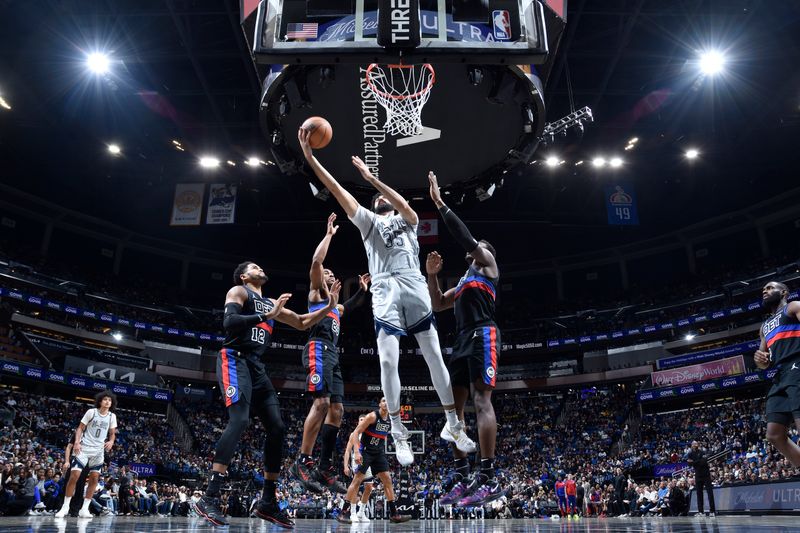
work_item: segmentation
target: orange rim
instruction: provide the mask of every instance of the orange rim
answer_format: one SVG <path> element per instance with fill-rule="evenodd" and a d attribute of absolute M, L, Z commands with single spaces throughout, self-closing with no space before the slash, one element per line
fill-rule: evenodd
<path fill-rule="evenodd" d="M 435 82 L 435 72 L 432 66 L 427 63 L 423 64 L 423 68 L 425 68 L 430 72 L 431 76 L 427 86 L 415 93 L 407 95 L 394 95 L 377 89 L 373 83 L 371 75 L 374 68 L 379 65 L 374 63 L 369 65 L 366 72 L 366 79 L 369 87 L 373 92 L 382 96 L 382 97 L 397 100 L 403 100 L 417 98 L 431 90 Z M 395 68 L 406 69 L 414 68 L 414 65 L 392 64 L 388 64 L 387 67 L 391 69 Z"/>

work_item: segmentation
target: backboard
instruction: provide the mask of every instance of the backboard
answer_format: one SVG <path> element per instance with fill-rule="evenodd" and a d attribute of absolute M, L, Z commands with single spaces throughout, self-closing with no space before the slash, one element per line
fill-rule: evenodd
<path fill-rule="evenodd" d="M 544 5 L 538 0 L 262 0 L 251 17 L 250 27 L 245 29 L 256 63 L 264 64 L 397 63 L 401 57 L 406 62 L 475 62 L 485 64 L 541 64 L 549 56 Z"/>
<path fill-rule="evenodd" d="M 366 187 L 350 163 L 351 154 L 362 157 L 376 176 L 406 193 L 425 197 L 428 170 L 435 170 L 445 193 L 459 197 L 466 191 L 477 191 L 479 199 L 487 199 L 509 169 L 531 160 L 546 124 L 542 72 L 548 72 L 565 23 L 550 4 L 556 0 L 323 0 L 262 0 L 258 3 L 242 0 L 243 27 L 263 88 L 260 111 L 262 126 L 279 169 L 286 175 L 307 175 L 312 192 L 322 200 L 326 193 L 305 166 L 296 136 L 299 126 L 312 115 L 324 116 L 333 126 L 333 141 L 315 155 L 338 180 Z M 365 73 L 371 63 L 388 64 L 395 63 L 411 64 L 430 63 L 435 70 L 435 82 L 422 111 L 422 127 L 415 136 L 389 135 L 384 129 L 387 116 L 368 89 Z M 410 43 L 392 43 L 395 7 L 411 6 L 413 24 L 400 24 L 414 36 Z"/>

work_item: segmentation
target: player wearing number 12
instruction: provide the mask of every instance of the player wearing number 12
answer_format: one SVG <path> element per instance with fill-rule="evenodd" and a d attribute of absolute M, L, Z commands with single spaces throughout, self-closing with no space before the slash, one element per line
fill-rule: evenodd
<path fill-rule="evenodd" d="M 249 424 L 251 412 L 261 419 L 265 434 L 264 458 L 265 478 L 262 496 L 255 509 L 256 516 L 285 528 L 293 528 L 293 522 L 279 506 L 276 497 L 276 484 L 282 463 L 285 428 L 280 412 L 277 394 L 270 380 L 265 362 L 265 357 L 275 320 L 300 330 L 306 330 L 324 318 L 337 304 L 341 284 L 337 281 L 331 286 L 329 302 L 315 312 L 299 315 L 283 307 L 292 294 L 285 293 L 275 300 L 262 296 L 262 288 L 268 279 L 262 268 L 252 261 L 245 261 L 236 267 L 233 278 L 235 286 L 228 291 L 225 304 L 224 326 L 226 337 L 217 359 L 217 377 L 229 417 L 229 421 L 216 446 L 209 482 L 204 496 L 193 505 L 195 511 L 213 525 L 224 526 L 227 522 L 219 507 L 220 488 L 227 477 L 227 470 L 242 434 Z"/>

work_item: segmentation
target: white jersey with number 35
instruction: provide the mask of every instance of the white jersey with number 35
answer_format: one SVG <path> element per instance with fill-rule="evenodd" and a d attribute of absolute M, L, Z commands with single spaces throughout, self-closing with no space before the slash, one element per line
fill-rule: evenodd
<path fill-rule="evenodd" d="M 81 452 L 89 457 L 94 453 L 98 453 L 102 451 L 110 429 L 117 427 L 117 422 L 116 415 L 109 411 L 105 416 L 101 415 L 98 409 L 93 408 L 88 410 L 81 420 L 82 424 L 86 425 L 86 428 L 81 439 Z"/>
<path fill-rule="evenodd" d="M 359 230 L 361 234 L 368 260 L 369 273 L 374 277 L 378 274 L 413 269 L 419 271 L 420 267 L 419 256 L 419 244 L 417 238 L 417 226 L 410 224 L 399 215 L 381 216 L 359 205 L 355 214 L 350 219 Z"/>

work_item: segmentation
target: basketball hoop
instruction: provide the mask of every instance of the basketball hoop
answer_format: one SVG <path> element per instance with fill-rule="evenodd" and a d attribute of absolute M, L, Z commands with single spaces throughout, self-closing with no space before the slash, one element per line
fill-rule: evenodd
<path fill-rule="evenodd" d="M 385 131 L 391 135 L 400 135 L 409 136 L 421 134 L 423 130 L 421 115 L 422 110 L 430 95 L 431 90 L 435 81 L 435 72 L 432 66 L 427 63 L 419 65 L 404 65 L 400 64 L 382 65 L 373 63 L 367 68 L 366 75 L 367 85 L 377 101 L 386 109 L 387 119 L 384 127 Z"/>

